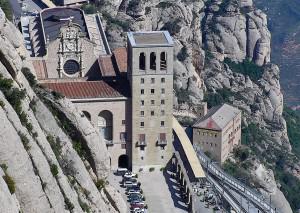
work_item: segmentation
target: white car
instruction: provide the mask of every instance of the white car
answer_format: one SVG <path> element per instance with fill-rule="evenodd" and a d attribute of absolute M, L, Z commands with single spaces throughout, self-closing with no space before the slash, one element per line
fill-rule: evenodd
<path fill-rule="evenodd" d="M 137 178 L 137 174 L 131 172 L 127 172 L 124 174 L 124 178 Z"/>
<path fill-rule="evenodd" d="M 129 189 L 127 193 L 129 195 L 130 194 L 137 193 L 141 194 L 141 190 L 139 189 Z"/>

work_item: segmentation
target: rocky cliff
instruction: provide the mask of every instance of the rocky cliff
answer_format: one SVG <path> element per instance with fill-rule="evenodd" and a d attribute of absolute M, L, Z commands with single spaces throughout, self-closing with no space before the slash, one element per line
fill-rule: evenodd
<path fill-rule="evenodd" d="M 283 109 L 283 98 L 279 81 L 280 68 L 270 62 L 270 42 L 271 36 L 267 26 L 267 17 L 262 11 L 254 7 L 252 0 L 197 0 L 183 0 L 171 1 L 145 0 L 141 1 L 135 0 L 114 1 L 100 0 L 103 17 L 106 21 L 106 31 L 112 47 L 125 45 L 125 32 L 129 30 L 135 31 L 142 30 L 169 30 L 175 41 L 175 60 L 174 69 L 175 109 L 180 111 L 184 121 L 191 121 L 196 117 L 195 112 L 196 106 L 203 101 L 207 101 L 210 107 L 225 102 L 231 103 L 243 111 L 243 148 L 247 149 L 246 158 L 238 159 L 239 150 L 225 166 L 233 164 L 243 168 L 246 177 L 252 179 L 248 182 L 268 197 L 272 194 L 274 205 L 283 212 L 292 212 L 291 207 L 280 190 L 280 184 L 275 177 L 278 173 L 279 154 L 288 156 L 280 171 L 289 172 L 299 165 L 299 159 L 293 154 L 287 133 L 286 123 L 282 115 Z"/>
<path fill-rule="evenodd" d="M 2 10 L 0 9 L 0 121 L 0 166 L 0 200 L 1 212 L 28 212 L 32 213 L 49 212 L 104 212 L 120 212 L 118 206 L 125 204 L 117 192 L 107 183 L 106 178 L 109 172 L 109 155 L 104 142 L 98 133 L 84 116 L 78 112 L 70 102 L 57 94 L 52 94 L 37 85 L 33 75 L 35 72 L 31 63 L 28 59 L 26 50 L 22 43 L 22 35 L 6 18 Z"/>

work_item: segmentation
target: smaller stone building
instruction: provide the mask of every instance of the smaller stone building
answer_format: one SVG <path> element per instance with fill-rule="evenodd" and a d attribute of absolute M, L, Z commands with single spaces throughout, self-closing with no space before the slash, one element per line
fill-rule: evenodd
<path fill-rule="evenodd" d="M 210 153 L 211 157 L 218 162 L 223 163 L 228 157 L 233 150 L 233 148 L 241 143 L 241 111 L 234 107 L 227 104 L 223 104 L 223 105 L 216 107 L 211 108 L 208 113 L 195 122 L 193 126 L 193 143 L 200 146 L 203 151 Z"/>

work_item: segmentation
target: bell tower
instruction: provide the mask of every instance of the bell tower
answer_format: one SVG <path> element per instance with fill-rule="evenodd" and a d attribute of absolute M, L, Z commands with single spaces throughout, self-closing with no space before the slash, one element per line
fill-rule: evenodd
<path fill-rule="evenodd" d="M 172 121 L 173 99 L 173 41 L 170 35 L 167 31 L 153 31 L 149 32 L 128 32 L 128 77 L 131 86 L 132 102 L 131 100 L 132 108 L 132 128 L 131 133 L 132 143 L 131 152 L 132 169 L 137 170 L 144 167 L 163 167 L 170 159 L 173 152 L 172 143 Z"/>

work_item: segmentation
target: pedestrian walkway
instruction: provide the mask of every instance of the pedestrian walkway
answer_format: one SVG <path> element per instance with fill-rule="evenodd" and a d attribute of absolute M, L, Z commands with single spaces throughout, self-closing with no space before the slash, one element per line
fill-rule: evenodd
<path fill-rule="evenodd" d="M 156 170 L 151 172 L 147 171 L 142 171 L 144 172 L 139 173 L 139 178 L 138 178 L 141 183 L 146 201 L 148 205 L 148 211 L 152 213 L 184 213 L 188 212 L 187 206 L 182 198 L 181 199 L 179 185 L 173 177 L 172 179 L 169 171 L 164 172 Z"/>

